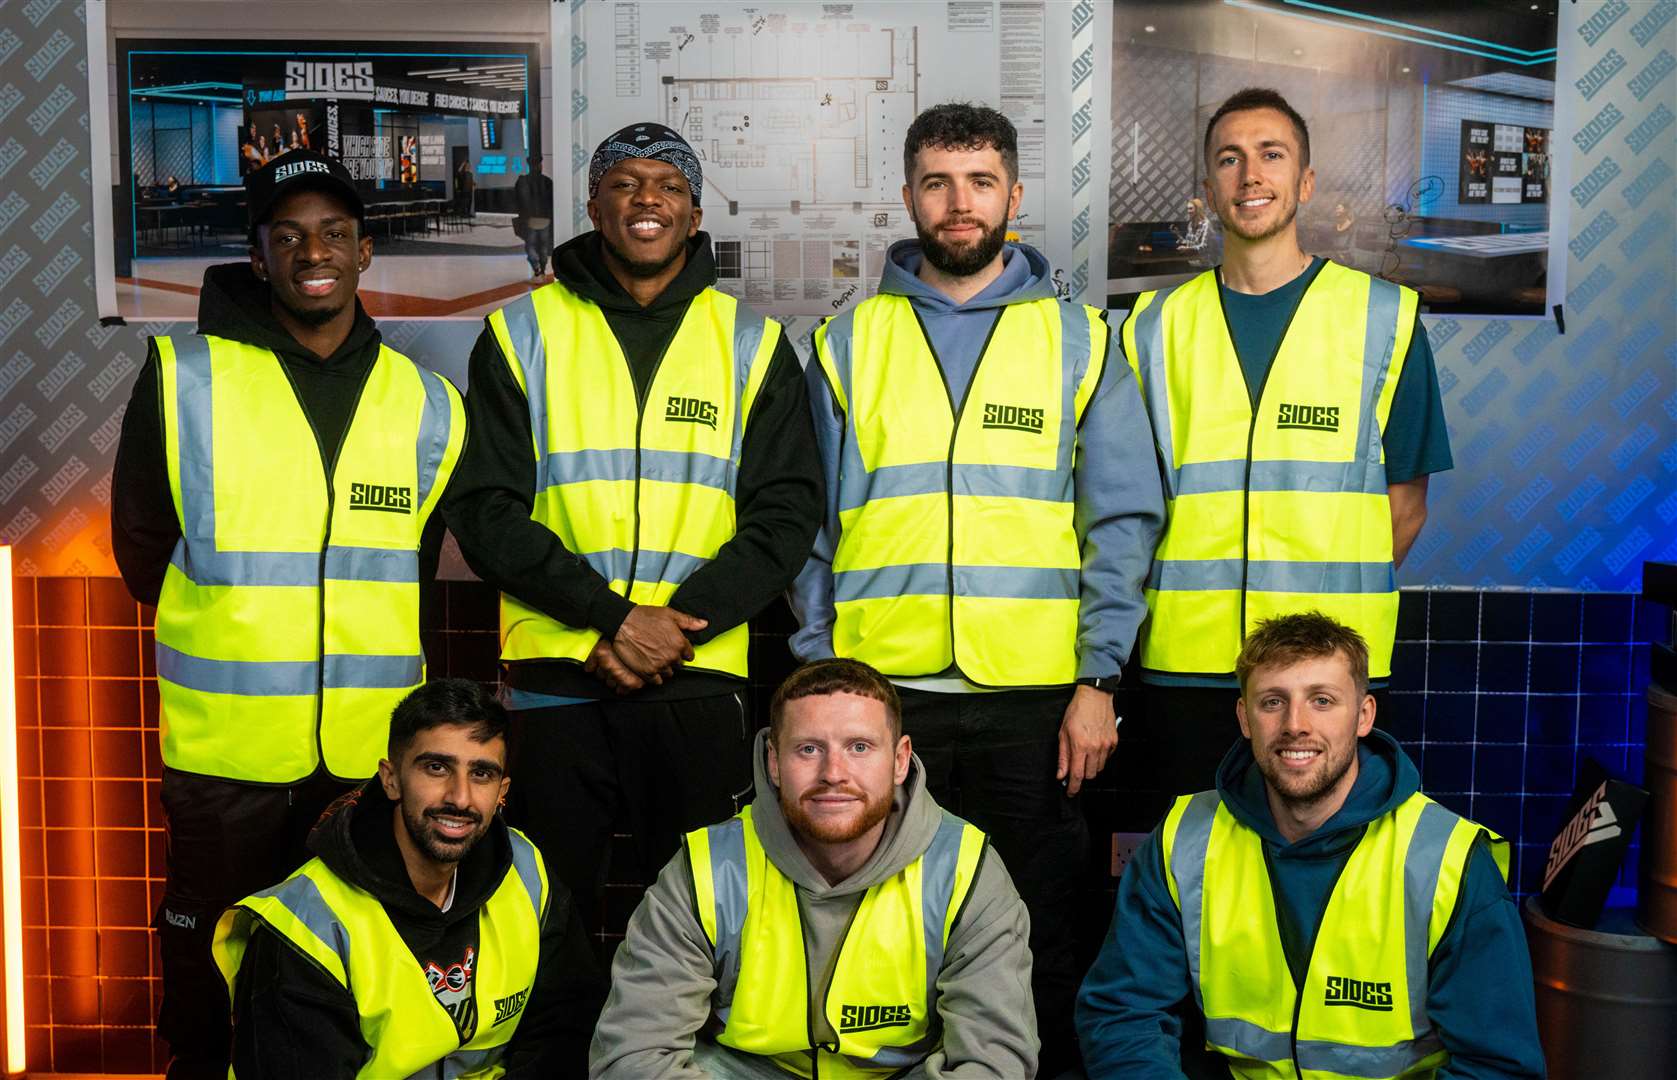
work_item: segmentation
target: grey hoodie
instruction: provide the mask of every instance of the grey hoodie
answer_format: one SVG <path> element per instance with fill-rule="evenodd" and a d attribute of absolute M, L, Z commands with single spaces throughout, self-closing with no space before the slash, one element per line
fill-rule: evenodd
<path fill-rule="evenodd" d="M 590 1052 L 590 1076 L 607 1080 L 760 1076 L 787 1077 L 772 1063 L 719 1046 L 706 1034 L 715 982 L 713 953 L 694 909 L 692 878 L 684 849 L 667 864 L 629 921 L 626 937 L 613 962 L 610 996 L 596 1028 Z M 929 1078 L 1024 1078 L 1036 1073 L 1038 1042 L 1031 987 L 1028 914 L 997 854 L 987 847 L 964 906 L 953 927 L 938 981 L 937 1012 L 943 1024 L 943 1045 L 909 1075 Z M 765 730 L 756 742 L 753 822 L 769 860 L 796 885 L 812 1000 L 823 997 L 850 921 L 868 888 L 891 877 L 926 852 L 943 814 L 924 786 L 922 765 L 914 757 L 905 783 L 899 787 L 878 849 L 853 876 L 830 886 L 801 851 L 782 814 L 777 789 L 767 775 Z M 812 1012 L 815 1039 L 831 1043 L 837 1037 L 818 1010 Z"/>
<path fill-rule="evenodd" d="M 1077 677 L 1115 677 L 1125 662 L 1147 610 L 1143 590 L 1164 519 L 1164 500 L 1152 432 L 1137 384 L 1123 354 L 1114 318 L 1103 373 L 1079 425 L 1075 475 L 1075 527 L 1082 552 L 1077 647 Z M 1028 244 L 1008 244 L 1002 274 L 981 292 L 960 305 L 916 277 L 923 258 L 918 240 L 902 240 L 890 247 L 879 292 L 907 297 L 923 325 L 954 401 L 963 400 L 989 335 L 1004 307 L 1055 296 L 1048 260 Z M 804 370 L 826 483 L 826 515 L 809 560 L 788 594 L 801 627 L 788 642 L 796 657 L 806 661 L 833 656 L 834 595 L 832 562 L 841 531 L 839 512 L 841 449 L 846 423 L 819 363 L 809 362 Z"/>

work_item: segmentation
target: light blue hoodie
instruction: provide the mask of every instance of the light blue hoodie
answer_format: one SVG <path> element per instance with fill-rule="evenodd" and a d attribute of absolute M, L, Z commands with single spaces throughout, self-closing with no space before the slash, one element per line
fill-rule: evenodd
<path fill-rule="evenodd" d="M 1078 677 L 1116 677 L 1128 655 L 1147 609 L 1142 591 L 1163 522 L 1164 508 L 1158 463 L 1150 427 L 1135 380 L 1123 356 L 1114 321 L 1103 375 L 1079 425 L 1074 483 L 1076 528 L 1082 552 L 1078 646 Z M 891 246 L 879 292 L 908 297 L 921 321 L 954 401 L 964 397 L 1000 307 L 1054 297 L 1050 266 L 1044 256 L 1026 244 L 1007 244 L 1002 274 L 978 294 L 960 305 L 918 278 L 922 257 L 919 241 L 905 240 Z M 802 627 L 791 638 L 792 651 L 804 661 L 832 656 L 833 594 L 832 560 L 839 536 L 838 499 L 841 442 L 845 421 L 818 363 L 810 362 L 805 369 L 827 488 L 826 520 L 808 564 L 793 585 L 790 600 Z"/>

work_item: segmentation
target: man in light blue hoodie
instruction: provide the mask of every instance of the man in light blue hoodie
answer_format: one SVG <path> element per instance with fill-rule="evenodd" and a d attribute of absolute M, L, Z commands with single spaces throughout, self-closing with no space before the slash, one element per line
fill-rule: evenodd
<path fill-rule="evenodd" d="M 825 524 L 792 598 L 802 626 L 791 647 L 804 660 L 835 656 L 861 658 L 890 677 L 901 692 L 904 725 L 925 763 L 927 786 L 939 801 L 989 833 L 1030 911 L 1035 1001 L 1042 1042 L 1041 1076 L 1055 1076 L 1077 1060 L 1070 1012 L 1078 978 L 1072 931 L 1088 836 L 1076 794 L 1102 768 L 1117 742 L 1112 692 L 1146 610 L 1142 591 L 1164 512 L 1151 432 L 1136 384 L 1101 311 L 1057 299 L 1047 260 L 1029 246 L 1006 242 L 1006 225 L 1019 206 L 1016 134 L 1008 119 L 987 108 L 951 103 L 922 112 L 906 135 L 904 199 L 919 238 L 892 246 L 878 295 L 824 324 L 814 335 L 807 375 L 829 494 Z"/>

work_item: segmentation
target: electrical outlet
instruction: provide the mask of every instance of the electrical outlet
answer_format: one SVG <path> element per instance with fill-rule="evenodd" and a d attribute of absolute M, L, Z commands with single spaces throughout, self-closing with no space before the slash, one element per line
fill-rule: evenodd
<path fill-rule="evenodd" d="M 1148 834 L 1140 833 L 1113 833 L 1111 842 L 1110 875 L 1115 878 L 1120 877 L 1138 848 L 1146 839 Z"/>

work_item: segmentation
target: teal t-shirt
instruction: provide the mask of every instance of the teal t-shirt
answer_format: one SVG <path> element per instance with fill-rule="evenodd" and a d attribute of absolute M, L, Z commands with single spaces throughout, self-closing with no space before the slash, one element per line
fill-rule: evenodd
<path fill-rule="evenodd" d="M 1432 473 L 1448 471 L 1453 465 L 1434 360 L 1426 333 L 1418 320 L 1395 391 L 1383 438 L 1389 484 L 1406 482 Z M 1219 274 L 1219 290 L 1235 348 L 1254 408 L 1284 333 L 1307 288 L 1326 262 L 1315 256 L 1308 268 L 1293 280 L 1263 295 L 1242 294 L 1225 287 Z"/>
<path fill-rule="evenodd" d="M 1434 360 L 1426 334 L 1418 319 L 1397 385 L 1383 438 L 1388 485 L 1451 469 L 1453 465 Z M 1307 269 L 1288 283 L 1260 296 L 1240 293 L 1227 288 L 1218 274 L 1219 291 L 1234 345 L 1254 408 L 1283 336 L 1305 292 L 1327 260 L 1315 256 Z M 1236 687 L 1234 674 L 1217 677 L 1148 673 L 1144 680 L 1159 685 L 1215 687 Z M 1385 686 L 1385 680 L 1372 680 L 1375 687 Z"/>

